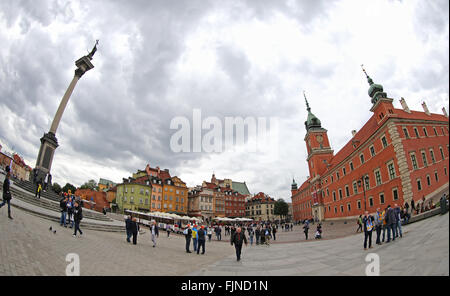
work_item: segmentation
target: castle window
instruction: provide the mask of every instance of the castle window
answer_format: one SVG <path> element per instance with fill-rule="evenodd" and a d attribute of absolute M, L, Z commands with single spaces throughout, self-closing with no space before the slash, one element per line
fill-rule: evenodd
<path fill-rule="evenodd" d="M 347 204 L 348 212 L 352 211 L 351 210 L 351 204 L 349 203 Z"/>
<path fill-rule="evenodd" d="M 406 139 L 410 138 L 409 137 L 408 131 L 406 127 L 403 127 L 403 131 Z"/>
<path fill-rule="evenodd" d="M 425 151 L 423 151 L 421 152 L 424 165 L 424 167 L 427 167 L 428 165 L 426 156 Z"/>
<path fill-rule="evenodd" d="M 435 159 L 433 149 L 432 148 L 428 151 L 430 151 L 430 155 L 433 163 L 435 163 Z"/>
<path fill-rule="evenodd" d="M 342 189 L 337 190 L 339 191 L 339 197 L 341 201 L 343 197 L 342 190 Z"/>
<path fill-rule="evenodd" d="M 385 136 L 384 135 L 381 139 L 384 149 L 385 148 L 388 146 L 387 140 Z"/>
<path fill-rule="evenodd" d="M 430 186 L 431 184 L 431 179 L 429 175 L 426 176 L 427 181 L 427 185 Z"/>
<path fill-rule="evenodd" d="M 346 197 L 349 197 L 350 196 L 349 187 L 347 184 L 345 187 L 346 195 Z"/>
<path fill-rule="evenodd" d="M 375 175 L 376 185 L 378 186 L 382 184 L 381 176 L 380 171 L 381 170 L 377 170 L 375 171 Z"/>
<path fill-rule="evenodd" d="M 388 168 L 389 176 L 391 180 L 395 178 L 396 176 L 395 171 L 394 164 L 395 163 L 391 162 L 388 164 Z"/>
<path fill-rule="evenodd" d="M 364 164 L 364 154 L 361 154 L 360 157 L 361 165 Z"/>
<path fill-rule="evenodd" d="M 439 181 L 438 176 L 438 174 L 436 170 L 435 173 L 435 179 L 437 183 Z"/>
<path fill-rule="evenodd" d="M 436 137 L 437 135 L 438 137 L 438 135 L 437 131 L 435 127 L 433 127 L 433 129 Z"/>
<path fill-rule="evenodd" d="M 444 160 L 445 157 L 443 152 L 443 148 L 441 147 L 439 147 L 440 152 L 442 160 Z"/>
<path fill-rule="evenodd" d="M 346 168 L 345 167 L 343 168 L 342 169 L 344 177 L 346 174 Z"/>
<path fill-rule="evenodd" d="M 416 158 L 415 153 L 410 153 L 411 160 L 413 168 L 413 169 L 417 170 L 415 169 L 418 169 L 417 162 Z"/>
<path fill-rule="evenodd" d="M 357 208 L 360 209 L 361 209 L 361 200 L 357 200 Z"/>
<path fill-rule="evenodd" d="M 379 198 L 380 196 L 380 204 L 384 204 L 385 202 L 385 200 L 384 193 L 380 193 Z"/>
<path fill-rule="evenodd" d="M 427 131 L 426 127 L 423 127 L 423 131 L 426 137 L 428 137 Z"/>
<path fill-rule="evenodd" d="M 354 169 L 353 163 L 352 162 L 348 163 L 350 164 L 350 168 L 352 172 Z"/>
<path fill-rule="evenodd" d="M 417 188 L 419 192 L 422 188 L 421 184 L 421 180 L 419 179 L 417 179 Z"/>
<path fill-rule="evenodd" d="M 373 145 L 372 146 L 371 145 L 369 149 L 370 149 L 371 156 L 374 157 L 375 155 L 375 150 Z"/>
<path fill-rule="evenodd" d="M 415 126 L 414 128 L 414 131 L 417 139 L 418 137 L 419 139 L 419 135 L 418 130 Z"/>
<path fill-rule="evenodd" d="M 357 194 L 358 192 L 357 187 L 357 183 L 355 180 L 353 183 L 353 190 L 354 194 Z"/>
<path fill-rule="evenodd" d="M 398 200 L 399 196 L 398 197 L 398 192 L 397 188 L 394 188 L 392 191 L 393 195 L 393 199 L 394 201 Z"/>
<path fill-rule="evenodd" d="M 373 201 L 373 197 L 371 195 L 369 198 L 369 207 L 373 207 L 374 203 Z"/>

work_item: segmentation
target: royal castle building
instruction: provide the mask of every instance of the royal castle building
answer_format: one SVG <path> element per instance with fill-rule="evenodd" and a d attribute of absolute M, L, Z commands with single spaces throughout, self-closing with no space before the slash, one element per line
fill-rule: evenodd
<path fill-rule="evenodd" d="M 365 208 L 372 213 L 379 207 L 384 208 L 388 205 L 411 203 L 412 199 L 416 203 L 424 197 L 427 198 L 448 189 L 449 151 L 449 123 L 447 111 L 443 107 L 443 115 L 430 113 L 425 103 L 422 104 L 424 112 L 410 110 L 402 97 L 400 101 L 402 109 L 393 108 L 393 99 L 388 98 L 381 85 L 377 84 L 366 74 L 370 87 L 368 93 L 371 99 L 371 117 L 358 132 L 353 131 L 351 140 L 335 154 L 328 139 L 327 131 L 322 125 L 320 120 L 313 114 L 305 97 L 308 114 L 305 124 L 306 130 L 305 140 L 308 154 L 307 160 L 310 175 L 307 180 L 298 187 L 294 179 L 291 187 L 293 211 L 293 218 L 297 221 L 314 218 L 325 220 L 354 217 L 364 213 Z"/>

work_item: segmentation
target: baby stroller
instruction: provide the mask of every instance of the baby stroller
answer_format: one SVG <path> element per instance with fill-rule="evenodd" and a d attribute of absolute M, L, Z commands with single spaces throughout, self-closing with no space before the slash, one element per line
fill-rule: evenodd
<path fill-rule="evenodd" d="M 321 233 L 322 235 L 322 232 L 321 225 L 319 224 L 316 231 L 315 235 L 315 239 L 321 239 L 322 237 Z"/>

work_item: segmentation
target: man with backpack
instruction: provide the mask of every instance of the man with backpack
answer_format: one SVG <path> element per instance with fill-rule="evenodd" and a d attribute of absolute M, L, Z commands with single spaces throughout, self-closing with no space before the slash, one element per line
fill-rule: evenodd
<path fill-rule="evenodd" d="M 206 253 L 205 252 L 205 249 L 206 233 L 204 229 L 204 228 L 203 224 L 200 229 L 199 229 L 197 233 L 198 237 L 198 241 L 197 254 L 199 254 L 200 250 L 201 247 L 202 249 L 202 254 Z"/>
<path fill-rule="evenodd" d="M 394 209 L 391 208 L 388 204 L 385 216 L 386 226 L 388 234 L 386 243 L 388 243 L 392 240 L 390 238 L 391 232 L 392 230 L 392 239 L 394 242 L 396 235 L 395 224 L 397 220 L 396 219 Z"/>

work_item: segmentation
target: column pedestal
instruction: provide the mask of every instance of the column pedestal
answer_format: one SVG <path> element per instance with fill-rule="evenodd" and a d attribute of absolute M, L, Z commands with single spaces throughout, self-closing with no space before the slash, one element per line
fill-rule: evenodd
<path fill-rule="evenodd" d="M 37 180 L 44 180 L 45 176 L 50 170 L 52 163 L 53 158 L 55 149 L 58 147 L 58 142 L 56 136 L 50 132 L 45 134 L 40 140 L 41 141 L 41 145 L 38 156 L 35 168 L 38 172 Z"/>

